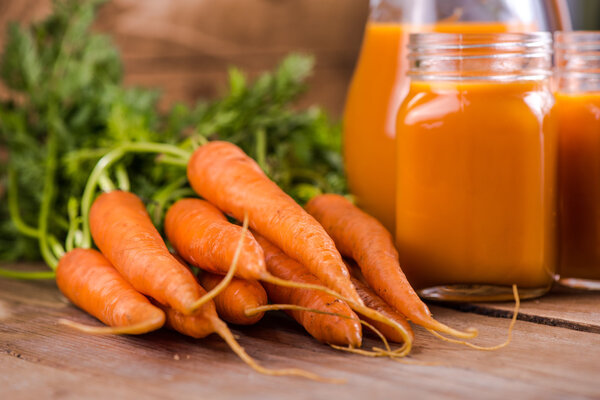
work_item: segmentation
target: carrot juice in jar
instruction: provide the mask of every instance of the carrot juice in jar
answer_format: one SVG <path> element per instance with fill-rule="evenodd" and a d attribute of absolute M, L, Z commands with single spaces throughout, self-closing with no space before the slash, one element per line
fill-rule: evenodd
<path fill-rule="evenodd" d="M 560 250 L 559 267 L 560 283 L 574 287 L 593 289 L 600 289 L 600 32 L 558 32 L 555 37 L 556 75 L 557 90 L 556 94 L 559 129 L 559 212 Z"/>
<path fill-rule="evenodd" d="M 396 241 L 402 267 L 412 285 L 426 298 L 455 301 L 494 300 L 512 299 L 512 285 L 517 284 L 521 298 L 541 296 L 550 288 L 555 272 L 556 186 L 557 128 L 551 86 L 551 35 L 547 33 L 453 34 L 426 33 L 410 35 L 410 90 L 399 109 L 397 122 L 396 209 Z"/>
<path fill-rule="evenodd" d="M 350 191 L 356 196 L 358 205 L 383 223 L 390 231 L 394 233 L 395 205 L 395 144 L 396 116 L 398 108 L 408 91 L 406 48 L 408 35 L 415 32 L 483 33 L 524 32 L 564 28 L 568 21 L 564 0 L 521 0 L 517 2 L 504 0 L 377 0 L 371 2 L 371 13 L 365 30 L 361 52 L 347 96 L 344 114 L 344 158 Z"/>

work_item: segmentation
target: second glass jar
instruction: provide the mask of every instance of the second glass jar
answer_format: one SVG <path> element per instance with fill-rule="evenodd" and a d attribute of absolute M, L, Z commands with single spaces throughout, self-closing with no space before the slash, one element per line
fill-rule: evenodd
<path fill-rule="evenodd" d="M 511 286 L 516 283 L 522 298 L 538 297 L 548 290 L 555 276 L 556 186 L 557 128 L 551 84 L 552 44 L 549 33 L 448 34 L 427 33 L 411 35 L 409 46 L 409 92 L 398 112 L 396 147 L 396 239 L 402 267 L 411 283 L 423 297 L 450 301 L 505 300 L 513 298 Z"/>

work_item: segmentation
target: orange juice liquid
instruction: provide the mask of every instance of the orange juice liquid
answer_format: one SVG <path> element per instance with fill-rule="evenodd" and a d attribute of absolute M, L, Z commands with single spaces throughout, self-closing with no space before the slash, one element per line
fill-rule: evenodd
<path fill-rule="evenodd" d="M 557 132 L 553 95 L 535 82 L 483 82 L 413 82 L 407 97 L 399 111 L 397 145 L 398 166 L 397 170 L 396 239 L 402 267 L 412 285 L 417 289 L 446 285 L 471 284 L 506 286 L 517 284 L 519 288 L 549 288 L 555 271 L 556 156 Z"/>
<path fill-rule="evenodd" d="M 559 126 L 559 176 L 560 254 L 559 273 L 561 277 L 600 280 L 600 92 L 593 93 L 569 94 L 560 93 L 556 94 Z"/>
<path fill-rule="evenodd" d="M 369 22 L 366 27 L 360 57 L 348 92 L 344 115 L 344 158 L 350 191 L 356 196 L 358 205 L 383 223 L 390 231 L 394 233 L 395 207 L 395 128 L 397 110 L 408 90 L 406 48 L 409 33 L 419 32 L 476 33 L 498 33 L 512 31 L 532 31 L 536 28 L 529 25 L 506 23 L 468 23 L 446 22 L 424 26 Z"/>

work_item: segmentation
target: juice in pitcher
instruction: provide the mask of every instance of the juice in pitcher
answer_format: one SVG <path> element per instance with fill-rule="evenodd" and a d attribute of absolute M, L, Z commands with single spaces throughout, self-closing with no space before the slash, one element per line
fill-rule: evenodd
<path fill-rule="evenodd" d="M 381 0 L 374 3 L 365 31 L 361 52 L 348 93 L 344 114 L 344 159 L 350 190 L 356 197 L 359 206 L 382 222 L 390 231 L 394 233 L 395 207 L 395 154 L 396 116 L 398 108 L 408 91 L 406 47 L 408 35 L 415 32 L 481 33 L 524 32 L 562 27 L 567 16 L 561 10 L 565 9 L 564 1 L 526 0 L 516 2 L 501 0 L 476 1 L 470 0 L 439 0 L 433 1 L 411 0 Z"/>
<path fill-rule="evenodd" d="M 551 36 L 547 33 L 518 34 L 514 33 L 462 35 L 429 33 L 412 35 L 410 46 L 410 90 L 399 110 L 397 123 L 396 240 L 402 267 L 412 285 L 423 297 L 454 301 L 493 300 L 512 299 L 512 284 L 517 284 L 521 298 L 540 296 L 550 288 L 556 270 L 556 174 L 557 130 L 551 86 Z"/>

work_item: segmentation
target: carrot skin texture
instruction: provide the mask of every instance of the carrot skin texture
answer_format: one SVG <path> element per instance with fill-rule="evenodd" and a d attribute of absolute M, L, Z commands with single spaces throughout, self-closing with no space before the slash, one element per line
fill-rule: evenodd
<path fill-rule="evenodd" d="M 315 290 L 283 287 L 264 282 L 263 284 L 271 301 L 281 304 L 292 304 L 322 311 L 344 315 L 349 318 L 320 314 L 306 311 L 290 310 L 286 311 L 316 339 L 324 343 L 356 347 L 360 347 L 362 340 L 362 334 L 361 325 L 356 315 L 346 303 L 328 294 Z M 289 257 L 265 238 L 255 234 L 257 240 L 265 252 L 267 267 L 270 273 L 279 278 L 292 281 L 320 285 L 322 284 L 317 277 L 311 274 L 309 270 L 293 259 Z"/>
<path fill-rule="evenodd" d="M 392 236 L 379 221 L 359 209 L 342 196 L 333 194 L 318 195 L 310 200 L 304 208 L 319 221 L 335 242 L 338 249 L 344 256 L 354 259 L 357 263 L 368 285 L 387 303 L 407 317 L 413 322 L 428 328 L 436 329 L 430 310 L 421 300 L 408 281 L 400 267 L 398 253 L 394 245 Z"/>
<path fill-rule="evenodd" d="M 353 277 L 351 279 L 359 294 L 363 300 L 366 306 L 377 311 L 388 318 L 403 326 L 410 336 L 412 342 L 414 342 L 414 333 L 407 319 L 395 309 L 389 305 L 382 299 L 374 293 L 372 289 L 358 279 Z M 403 343 L 404 339 L 396 330 L 387 325 L 364 316 L 361 317 L 380 331 L 388 340 L 398 343 Z"/>
<path fill-rule="evenodd" d="M 175 259 L 170 253 L 160 235 L 152 223 L 144 205 L 140 199 L 132 193 L 120 191 L 113 191 L 101 194 L 94 202 L 90 212 L 90 229 L 95 243 L 108 260 L 135 289 L 180 312 L 187 314 L 194 303 L 200 298 L 203 291 L 190 270 Z"/>
<path fill-rule="evenodd" d="M 261 284 L 254 280 L 245 280 L 237 278 L 233 278 L 229 285 L 213 299 L 216 307 L 217 313 L 224 321 L 234 324 L 243 325 L 250 325 L 256 323 L 263 317 L 264 313 L 260 313 L 250 317 L 245 315 L 245 310 L 265 305 L 268 303 L 267 293 Z M 199 275 L 199 280 L 202 287 L 209 291 L 219 284 L 224 277 L 206 272 Z"/>
<path fill-rule="evenodd" d="M 220 210 L 206 201 L 198 199 L 182 199 L 173 204 L 167 212 L 165 219 L 165 232 L 169 240 L 179 255 L 189 263 L 206 271 L 218 274 L 226 274 L 231 265 L 241 233 L 242 227 L 230 223 Z M 236 276 L 249 280 L 260 279 L 260 274 L 266 270 L 263 251 L 255 240 L 251 233 L 247 231 L 237 264 Z"/>
<path fill-rule="evenodd" d="M 360 304 L 361 301 L 350 281 L 350 277 L 334 244 L 323 228 L 290 197 L 265 175 L 256 162 L 249 157 L 238 147 L 228 142 L 213 141 L 198 148 L 193 154 L 188 164 L 187 173 L 190 184 L 197 193 L 228 214 L 239 220 L 243 220 L 244 212 L 248 213 L 250 227 L 265 237 L 288 255 L 304 265 L 328 287 L 342 295 Z"/>
<path fill-rule="evenodd" d="M 216 332 L 216 324 L 223 324 L 218 318 L 214 303 L 210 301 L 203 305 L 199 312 L 193 315 L 186 315 L 155 301 L 153 303 L 162 309 L 166 315 L 166 325 L 167 327 L 180 333 L 198 339 L 203 338 L 211 334 Z"/>
<path fill-rule="evenodd" d="M 73 249 L 60 258 L 56 273 L 56 282 L 61 292 L 73 303 L 105 324 L 112 327 L 122 327 L 135 325 L 150 321 L 156 321 L 152 324 L 148 324 L 147 329 L 135 333 L 146 333 L 160 328 L 165 322 L 165 315 L 161 310 L 150 303 L 148 299 L 134 289 L 118 272 L 100 252 L 90 249 Z"/>

